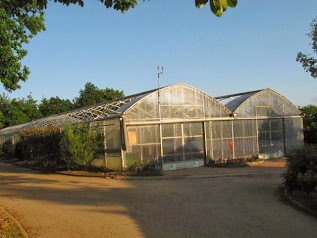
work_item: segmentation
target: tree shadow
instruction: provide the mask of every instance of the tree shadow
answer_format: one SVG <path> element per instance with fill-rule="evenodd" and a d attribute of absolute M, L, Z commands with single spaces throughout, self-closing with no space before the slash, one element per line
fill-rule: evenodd
<path fill-rule="evenodd" d="M 192 237 L 182 231 L 182 225 L 192 227 L 195 234 L 199 234 L 198 230 L 202 230 L 202 235 L 207 230 L 200 224 L 192 225 L 192 219 L 186 218 L 184 214 L 191 214 L 194 208 L 189 204 L 192 202 L 190 198 L 191 191 L 186 190 L 186 194 L 177 191 L 177 187 L 173 182 L 169 186 L 165 186 L 171 181 L 148 180 L 126 181 L 97 178 L 89 178 L 58 175 L 53 174 L 49 175 L 34 173 L 34 171 L 22 168 L 23 172 L 17 167 L 12 165 L 10 170 L 6 167 L 7 171 L 0 170 L 0 196 L 6 199 L 13 200 L 26 201 L 26 204 L 39 204 L 39 208 L 35 205 L 34 209 L 43 209 L 41 204 L 47 204 L 46 207 L 52 207 L 55 209 L 61 209 L 59 219 L 63 219 L 63 209 L 67 210 L 74 208 L 87 217 L 95 216 L 97 220 L 102 218 L 107 222 L 106 218 L 110 216 L 120 220 L 131 219 L 135 224 L 135 229 L 139 229 L 139 233 L 146 237 Z M 56 216 L 52 212 L 49 212 L 51 220 Z M 175 213 L 173 209 L 179 209 L 180 214 Z M 179 225 L 172 226 L 174 222 Z M 73 222 L 64 220 L 70 224 Z M 119 225 L 116 229 L 121 229 Z"/>
<path fill-rule="evenodd" d="M 267 216 L 263 216 L 263 220 L 251 219 L 255 217 L 254 210 L 246 210 L 250 203 L 256 208 L 257 204 L 266 204 L 260 191 L 272 191 L 272 184 L 268 182 L 262 183 L 260 190 L 257 184 L 248 178 L 244 178 L 243 196 L 234 196 L 242 186 L 233 178 L 202 180 L 136 180 L 128 181 L 97 178 L 76 177 L 52 174 L 48 175 L 35 173 L 31 170 L 21 172 L 17 166 L 7 166 L 4 173 L 0 163 L 0 197 L 11 200 L 18 200 L 35 206 L 29 210 L 40 209 L 35 213 L 42 219 L 50 219 L 58 224 L 63 224 L 63 232 L 67 232 L 68 227 L 75 227 L 77 232 L 83 232 L 82 237 L 112 237 L 115 229 L 117 237 L 129 236 L 134 238 L 137 231 L 139 236 L 150 237 L 230 237 L 234 236 L 245 237 L 252 237 L 250 231 L 240 227 L 240 223 L 236 219 L 239 213 L 244 212 L 247 220 L 247 227 L 255 227 L 268 219 L 273 223 L 287 218 L 281 216 L 270 216 L 270 211 L 265 212 Z M 82 227 L 75 226 L 79 222 L 91 230 L 102 230 L 95 236 L 89 236 Z M 131 233 L 126 236 L 126 226 L 132 227 Z M 265 232 L 260 230 L 257 237 L 265 237 Z M 307 227 L 312 227 L 312 223 L 307 223 Z M 254 196 L 249 198 L 251 192 Z M 273 209 L 278 209 L 275 204 Z M 238 204 L 242 204 L 242 208 Z"/>

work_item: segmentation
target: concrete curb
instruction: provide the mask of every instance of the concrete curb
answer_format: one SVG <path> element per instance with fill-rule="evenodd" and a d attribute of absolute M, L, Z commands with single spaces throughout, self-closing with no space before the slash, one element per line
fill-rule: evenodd
<path fill-rule="evenodd" d="M 180 179 L 199 179 L 210 178 L 214 178 L 233 177 L 243 177 L 254 176 L 273 175 L 277 174 L 278 175 L 282 173 L 278 171 L 279 172 L 268 172 L 250 173 L 242 173 L 224 174 L 220 174 L 202 175 L 197 175 L 181 176 L 177 177 L 179 176 L 172 177 L 174 176 L 169 177 L 165 177 L 165 179 L 163 175 L 163 179 L 169 180 Z"/>
<path fill-rule="evenodd" d="M 140 175 L 140 176 L 136 175 L 130 176 L 132 175 L 94 175 L 79 174 L 65 173 L 55 172 L 54 174 L 69 176 L 79 177 L 98 178 L 108 179 L 123 180 L 169 180 L 190 179 L 202 179 L 227 177 L 258 176 L 269 175 L 282 174 L 282 172 L 278 171 L 272 171 L 272 172 L 244 173 L 221 174 L 214 174 L 192 175 L 174 175 L 176 176 L 170 175 L 159 175 L 153 176 L 149 175 L 145 176 Z"/>
<path fill-rule="evenodd" d="M 270 172 L 250 173 L 246 173 L 226 174 L 221 174 L 201 175 L 189 175 L 169 176 L 164 176 L 166 175 L 160 176 L 143 176 L 145 177 L 139 176 L 118 176 L 113 178 L 113 179 L 124 180 L 175 180 L 194 179 L 203 179 L 214 178 L 233 177 L 237 177 L 260 176 L 282 174 L 282 173 L 278 171 L 279 172 Z"/>
<path fill-rule="evenodd" d="M 30 238 L 29 237 L 25 230 L 22 226 L 12 215 L 7 212 L 4 208 L 0 207 L 0 210 L 4 212 L 9 218 L 13 220 L 15 224 L 16 224 L 21 231 L 22 235 L 26 238 Z"/>
<path fill-rule="evenodd" d="M 309 208 L 308 208 L 296 200 L 290 195 L 287 192 L 285 188 L 284 191 L 284 195 L 287 200 L 290 204 L 298 209 L 303 211 L 312 216 L 317 217 L 317 212 Z"/>

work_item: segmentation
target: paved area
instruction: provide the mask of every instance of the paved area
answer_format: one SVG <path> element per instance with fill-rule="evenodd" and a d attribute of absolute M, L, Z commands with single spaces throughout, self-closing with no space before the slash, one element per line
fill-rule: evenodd
<path fill-rule="evenodd" d="M 214 169 L 202 168 L 197 170 L 178 172 L 174 174 L 166 174 L 165 179 L 155 180 L 120 180 L 78 177 L 40 173 L 0 162 L 0 205 L 16 217 L 27 231 L 31 237 L 160 237 L 253 237 L 317 237 L 317 220 L 281 202 L 275 193 L 275 189 L 281 182 L 280 175 L 283 169 L 273 169 L 267 168 L 262 171 L 251 168 L 236 168 L 231 171 L 226 169 L 220 169 L 217 174 Z"/>

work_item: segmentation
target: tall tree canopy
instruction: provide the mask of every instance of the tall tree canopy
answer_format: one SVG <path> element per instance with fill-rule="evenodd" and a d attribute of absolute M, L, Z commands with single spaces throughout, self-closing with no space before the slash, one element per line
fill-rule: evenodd
<path fill-rule="evenodd" d="M 4 95 L 3 95 L 1 96 L 0 97 L 0 124 L 4 127 L 6 127 L 25 123 L 35 119 L 37 119 L 41 117 L 41 113 L 39 112 L 38 107 L 36 103 L 36 100 L 33 99 L 31 95 L 28 95 L 26 99 L 13 99 L 11 100 Z"/>
<path fill-rule="evenodd" d="M 92 83 L 88 82 L 85 86 L 84 89 L 79 91 L 79 97 L 74 98 L 74 108 L 78 108 L 95 104 L 124 97 L 124 95 L 123 91 L 116 90 L 111 88 L 100 89 Z"/>
<path fill-rule="evenodd" d="M 13 91 L 21 87 L 20 84 L 21 81 L 26 81 L 30 72 L 27 66 L 22 65 L 21 61 L 27 54 L 27 50 L 23 48 L 23 44 L 27 44 L 30 39 L 45 29 L 44 16 L 44 12 L 48 5 L 49 0 L 5 0 L 1 0 L 0 4 L 0 81 L 6 90 Z M 195 0 L 195 5 L 199 8 L 203 7 L 206 3 L 210 2 L 211 11 L 217 16 L 221 16 L 224 11 L 229 7 L 235 7 L 237 4 L 237 0 Z M 134 7 L 138 4 L 138 0 L 96 0 L 103 4 L 106 8 L 111 8 L 118 11 L 124 12 Z M 67 5 L 74 4 L 84 6 L 84 2 L 89 0 L 50 0 L 59 3 Z"/>
<path fill-rule="evenodd" d="M 43 98 L 38 106 L 38 108 L 42 116 L 48 116 L 64 112 L 71 110 L 73 106 L 72 102 L 68 99 L 62 99 L 58 97 L 52 97 L 48 99 L 47 98 Z"/>
<path fill-rule="evenodd" d="M 300 62 L 305 70 L 310 73 L 313 78 L 317 78 L 317 59 L 310 55 L 309 54 L 307 55 L 301 52 L 299 52 L 297 56 L 296 61 Z M 311 42 L 312 48 L 314 53 L 317 54 L 317 16 L 312 22 L 311 24 L 310 31 L 307 35 L 311 38 Z"/>

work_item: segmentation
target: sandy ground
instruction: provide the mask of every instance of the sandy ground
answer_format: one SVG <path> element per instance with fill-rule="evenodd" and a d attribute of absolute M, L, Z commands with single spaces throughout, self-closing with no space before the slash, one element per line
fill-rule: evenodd
<path fill-rule="evenodd" d="M 206 237 L 313 237 L 317 237 L 317 219 L 304 214 L 281 202 L 275 192 L 276 187 L 282 182 L 280 175 L 283 169 L 270 167 L 225 169 L 221 168 L 200 168 L 166 173 L 164 179 L 122 180 L 76 177 L 41 173 L 0 162 L 0 205 L 16 217 L 32 237 Z"/>

